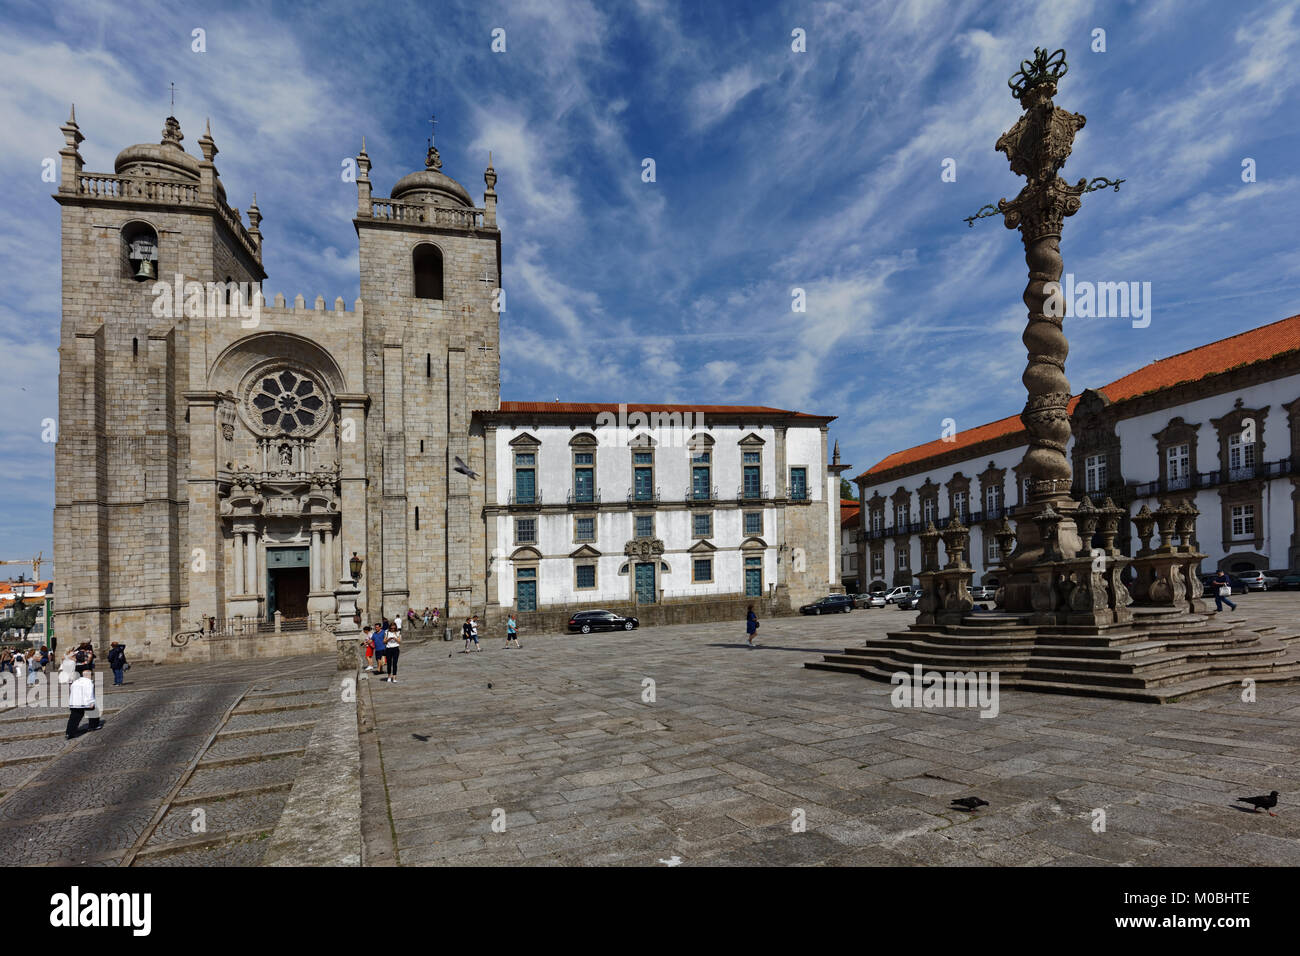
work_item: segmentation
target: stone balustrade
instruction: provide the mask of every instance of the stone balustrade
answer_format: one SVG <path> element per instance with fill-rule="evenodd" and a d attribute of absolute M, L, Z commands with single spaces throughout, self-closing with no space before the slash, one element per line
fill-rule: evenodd
<path fill-rule="evenodd" d="M 468 229 L 481 228 L 483 220 L 483 210 L 475 208 L 445 207 L 421 203 L 407 203 L 390 200 L 373 200 L 371 204 L 371 216 L 375 219 L 409 223 L 423 223 L 429 225 Z"/>

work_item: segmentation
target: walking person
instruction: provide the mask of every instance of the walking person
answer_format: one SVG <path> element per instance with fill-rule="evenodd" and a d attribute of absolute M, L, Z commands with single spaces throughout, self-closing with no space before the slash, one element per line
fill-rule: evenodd
<path fill-rule="evenodd" d="M 508 614 L 506 625 L 506 647 L 520 647 L 517 638 L 517 632 L 518 628 L 516 620 L 512 612 Z"/>
<path fill-rule="evenodd" d="M 464 647 L 461 653 L 469 653 L 471 641 L 475 639 L 472 634 L 471 622 L 471 618 L 467 617 L 463 623 L 462 628 L 462 636 L 464 640 Z"/>
<path fill-rule="evenodd" d="M 747 640 L 750 647 L 756 647 L 755 641 L 756 633 L 759 627 L 759 622 L 752 604 L 747 607 L 747 618 L 746 622 Z"/>
<path fill-rule="evenodd" d="M 126 666 L 125 651 L 125 646 L 118 642 L 112 642 L 108 655 L 108 662 L 114 676 L 114 687 L 124 684 L 124 671 Z"/>
<path fill-rule="evenodd" d="M 380 624 L 376 625 L 373 635 L 376 670 L 376 676 L 385 674 L 384 666 L 386 662 L 385 657 L 386 642 L 387 638 L 386 631 L 386 622 L 381 620 Z"/>
<path fill-rule="evenodd" d="M 87 728 L 92 731 L 98 730 L 102 725 L 94 690 L 94 684 L 92 679 L 93 669 L 88 667 L 79 667 L 77 671 L 78 677 L 73 683 L 69 693 L 69 704 L 70 714 L 66 729 L 66 739 L 71 740 L 77 735 L 81 720 L 87 711 L 93 712 Z"/>
<path fill-rule="evenodd" d="M 11 649 L 5 648 L 0 653 L 0 673 L 8 672 L 13 673 L 13 655 Z"/>
<path fill-rule="evenodd" d="M 471 638 L 475 646 L 475 650 L 478 652 L 482 652 L 482 647 L 479 642 L 478 637 L 478 620 L 476 616 L 471 616 L 470 620 L 471 630 Z"/>
<path fill-rule="evenodd" d="M 1213 584 L 1215 591 L 1216 613 L 1222 613 L 1225 602 L 1235 613 L 1237 606 L 1231 599 L 1232 587 L 1231 581 L 1223 570 L 1219 570 L 1213 579 Z"/>
<path fill-rule="evenodd" d="M 27 659 L 25 653 L 20 650 L 14 653 L 12 665 L 16 681 L 21 681 L 25 679 L 27 671 Z"/>
<path fill-rule="evenodd" d="M 374 671 L 373 657 L 374 649 L 371 626 L 367 624 L 363 629 L 363 645 L 367 662 L 364 671 Z"/>
<path fill-rule="evenodd" d="M 386 637 L 385 652 L 388 674 L 386 682 L 396 682 L 396 676 L 401 640 L 400 630 L 390 631 Z"/>
<path fill-rule="evenodd" d="M 41 671 L 41 661 L 36 649 L 32 648 L 28 653 L 27 660 L 27 673 L 26 682 L 29 687 L 35 685 L 39 679 Z"/>

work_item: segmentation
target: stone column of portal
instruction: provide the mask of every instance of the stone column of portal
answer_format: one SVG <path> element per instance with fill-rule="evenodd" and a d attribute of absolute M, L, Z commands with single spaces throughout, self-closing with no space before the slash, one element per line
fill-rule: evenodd
<path fill-rule="evenodd" d="M 247 552 L 245 564 L 247 576 L 245 593 L 251 595 L 258 595 L 258 562 L 256 536 L 256 531 L 249 531 L 245 536 Z"/>
<path fill-rule="evenodd" d="M 310 571 L 309 587 L 311 592 L 317 592 L 322 588 L 321 579 L 320 557 L 321 549 L 321 532 L 315 529 L 311 530 L 309 565 Z"/>
<path fill-rule="evenodd" d="M 242 594 L 246 578 L 244 567 L 245 551 L 243 544 L 243 532 L 236 532 L 233 539 L 234 565 L 234 579 L 235 585 L 233 597 L 238 594 Z"/>

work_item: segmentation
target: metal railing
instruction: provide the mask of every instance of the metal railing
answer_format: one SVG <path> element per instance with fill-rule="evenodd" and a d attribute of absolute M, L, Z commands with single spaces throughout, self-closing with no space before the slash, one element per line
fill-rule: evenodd
<path fill-rule="evenodd" d="M 542 495 L 538 492 L 525 495 L 520 495 L 512 491 L 509 496 L 508 500 L 508 504 L 512 506 L 524 506 L 541 505 L 543 501 Z"/>
<path fill-rule="evenodd" d="M 630 503 L 636 503 L 640 502 L 651 503 L 656 503 L 660 501 L 661 497 L 661 489 L 657 487 L 652 490 L 629 489 L 627 493 L 626 500 Z"/>

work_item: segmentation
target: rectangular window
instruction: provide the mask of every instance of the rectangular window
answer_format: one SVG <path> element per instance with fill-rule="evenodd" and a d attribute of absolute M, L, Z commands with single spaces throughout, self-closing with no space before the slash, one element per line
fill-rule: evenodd
<path fill-rule="evenodd" d="M 807 485 L 806 468 L 802 467 L 792 467 L 790 470 L 790 499 L 798 501 L 808 500 L 808 492 Z"/>
<path fill-rule="evenodd" d="M 640 538 L 652 538 L 654 535 L 654 515 L 637 515 L 635 518 L 635 537 Z"/>
<path fill-rule="evenodd" d="M 909 512 L 908 505 L 896 505 L 895 525 L 896 529 L 900 531 L 905 530 L 908 523 Z"/>
<path fill-rule="evenodd" d="M 953 512 L 961 521 L 966 522 L 969 516 L 967 500 L 967 493 L 963 491 L 958 491 L 953 493 Z"/>
<path fill-rule="evenodd" d="M 576 588 L 580 590 L 593 589 L 596 587 L 596 566 L 593 564 L 581 564 L 576 566 Z"/>
<path fill-rule="evenodd" d="M 712 559 L 708 558 L 698 558 L 693 560 L 693 581 L 698 583 L 701 582 L 712 582 L 713 578 L 712 563 Z"/>
<path fill-rule="evenodd" d="M 594 517 L 577 517 L 575 520 L 575 539 L 578 541 L 591 541 L 595 540 L 595 521 Z"/>
<path fill-rule="evenodd" d="M 691 460 L 693 464 L 709 464 L 711 461 L 711 453 L 706 450 L 692 453 Z"/>
<path fill-rule="evenodd" d="M 1167 486 L 1171 489 L 1177 489 L 1188 488 L 1190 481 L 1190 444 L 1185 444 L 1170 447 L 1166 450 L 1167 478 Z"/>
<path fill-rule="evenodd" d="M 1026 476 L 1022 479 L 1021 492 L 1021 504 L 1023 505 L 1028 503 L 1031 494 L 1032 476 Z"/>
<path fill-rule="evenodd" d="M 634 501 L 653 501 L 653 468 L 646 466 L 639 466 L 634 468 Z"/>
<path fill-rule="evenodd" d="M 745 451 L 742 455 L 742 460 L 743 464 L 761 464 L 761 453 L 753 451 Z"/>
<path fill-rule="evenodd" d="M 1003 496 L 1003 490 L 1001 484 L 994 484 L 985 489 L 985 503 L 986 517 L 996 518 L 1000 516 L 1002 508 Z"/>
<path fill-rule="evenodd" d="M 931 498 L 926 498 L 923 502 L 923 523 L 928 524 L 936 519 L 936 508 L 937 502 Z"/>
<path fill-rule="evenodd" d="M 574 453 L 574 501 L 579 502 L 593 502 L 594 496 L 594 455 L 590 453 Z"/>
<path fill-rule="evenodd" d="M 991 536 L 986 539 L 986 546 L 987 564 L 994 564 L 1001 561 L 1001 551 L 999 543 L 997 539 Z"/>
<path fill-rule="evenodd" d="M 876 575 L 882 575 L 884 564 L 882 552 L 872 552 L 872 573 Z"/>
<path fill-rule="evenodd" d="M 744 533 L 747 535 L 761 535 L 763 532 L 763 516 L 762 512 L 746 512 L 744 515 Z"/>
<path fill-rule="evenodd" d="M 897 553 L 897 568 L 900 570 L 906 570 L 910 565 L 909 551 L 905 550 L 899 550 Z"/>
<path fill-rule="evenodd" d="M 1237 480 L 1254 477 L 1256 458 L 1256 443 L 1252 441 L 1244 441 L 1241 434 L 1235 433 L 1229 437 L 1228 445 L 1229 451 L 1229 480 Z"/>
<path fill-rule="evenodd" d="M 653 465 L 653 452 L 634 452 L 633 457 L 633 465 Z"/>
<path fill-rule="evenodd" d="M 762 498 L 760 465 L 754 464 L 745 464 L 743 468 L 743 484 L 742 489 L 743 497 L 749 499 Z M 746 453 L 747 456 L 753 453 Z"/>
<path fill-rule="evenodd" d="M 535 503 L 535 455 L 531 453 L 516 453 L 515 458 L 515 489 L 514 502 L 520 504 L 530 504 Z"/>
<path fill-rule="evenodd" d="M 536 519 L 532 518 L 517 518 L 515 521 L 515 535 L 516 543 L 536 543 Z"/>
<path fill-rule="evenodd" d="M 1089 493 L 1104 491 L 1108 483 L 1108 464 L 1106 455 L 1096 455 L 1085 458 L 1085 490 Z"/>
<path fill-rule="evenodd" d="M 706 466 L 696 466 L 692 468 L 692 499 L 697 500 L 709 500 L 711 495 L 710 467 Z M 707 460 L 708 452 L 704 453 Z"/>
<path fill-rule="evenodd" d="M 883 512 L 877 509 L 872 511 L 871 516 L 871 523 L 873 532 L 881 532 L 883 525 Z"/>
<path fill-rule="evenodd" d="M 711 525 L 712 517 L 711 513 L 705 512 L 693 514 L 693 535 L 697 537 L 706 537 L 711 535 Z"/>
<path fill-rule="evenodd" d="M 1253 537 L 1255 533 L 1255 506 L 1249 504 L 1232 506 L 1231 513 L 1232 534 L 1233 538 Z"/>

